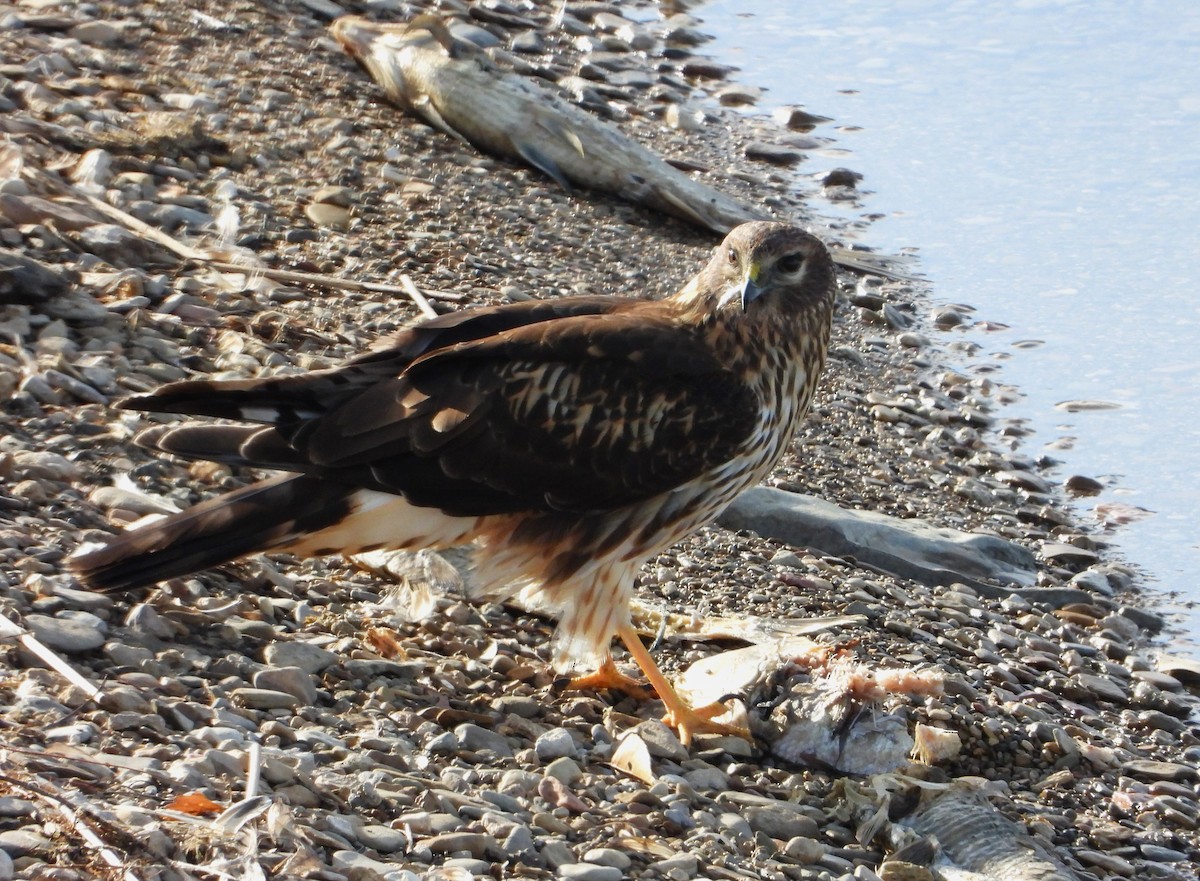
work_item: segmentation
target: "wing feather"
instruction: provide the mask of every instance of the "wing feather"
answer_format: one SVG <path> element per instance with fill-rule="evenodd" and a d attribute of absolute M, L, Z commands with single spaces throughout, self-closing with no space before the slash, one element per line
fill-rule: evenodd
<path fill-rule="evenodd" d="M 185 426 L 153 435 L 154 445 L 171 452 L 226 461 L 301 472 L 350 485 L 402 494 L 415 504 L 435 507 L 460 516 L 534 510 L 593 512 L 633 503 L 681 485 L 729 459 L 751 436 L 760 416 L 758 398 L 716 358 L 697 333 L 676 324 L 662 303 L 592 297 L 533 304 L 527 303 L 432 319 L 398 335 L 388 345 L 335 370 L 306 375 L 225 383 L 177 383 L 129 402 L 131 408 L 227 417 L 268 424 L 260 428 Z"/>
<path fill-rule="evenodd" d="M 494 513 L 499 510 L 549 509 L 582 512 L 629 504 L 680 485 L 729 458 L 748 437 L 758 416 L 758 403 L 748 388 L 712 356 L 700 339 L 663 320 L 649 321 L 645 314 L 575 317 L 543 326 L 518 328 L 489 338 L 438 351 L 415 362 L 401 377 L 374 387 L 300 427 L 288 441 L 310 461 L 326 469 L 369 467 L 376 483 L 419 504 L 432 504 L 456 514 Z M 498 507 L 479 508 L 481 495 Z M 420 399 L 414 407 L 403 406 L 405 399 Z"/>

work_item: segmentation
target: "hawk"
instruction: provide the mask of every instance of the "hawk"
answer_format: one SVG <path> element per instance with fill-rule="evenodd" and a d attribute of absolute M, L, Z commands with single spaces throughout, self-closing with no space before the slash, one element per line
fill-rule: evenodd
<path fill-rule="evenodd" d="M 676 294 L 660 301 L 589 295 L 466 310 L 422 321 L 340 367 L 304 374 L 232 381 L 183 381 L 121 402 L 125 409 L 232 419 L 247 425 L 192 423 L 152 427 L 138 435 L 138 444 L 170 454 L 285 472 L 125 533 L 103 547 L 74 556 L 69 564 L 84 583 L 98 590 L 129 590 L 261 552 L 321 555 L 476 544 L 476 596 L 501 597 L 521 591 L 557 618 L 554 659 L 560 669 L 595 666 L 612 671 L 608 645 L 617 634 L 654 687 L 685 744 L 698 731 L 720 729 L 678 697 L 631 627 L 628 606 L 637 573 L 645 561 L 713 519 L 743 490 L 761 481 L 783 455 L 813 396 L 831 335 L 835 274 L 829 253 L 818 239 L 791 225 L 753 221 L 731 231 L 703 269 Z"/>

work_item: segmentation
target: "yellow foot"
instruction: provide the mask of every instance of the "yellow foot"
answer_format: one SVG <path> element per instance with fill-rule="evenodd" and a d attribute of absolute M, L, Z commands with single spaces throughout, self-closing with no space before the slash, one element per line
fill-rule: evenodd
<path fill-rule="evenodd" d="M 694 735 L 704 733 L 735 736 L 753 741 L 753 736 L 749 729 L 742 725 L 714 721 L 714 718 L 728 712 L 728 708 L 719 702 L 698 708 L 691 708 L 680 699 L 680 709 L 668 711 L 663 718 L 663 723 L 677 730 L 682 745 L 690 746 Z"/>
<path fill-rule="evenodd" d="M 718 702 L 698 709 L 688 706 L 680 697 L 660 670 L 632 627 L 627 625 L 618 629 L 618 633 L 631 655 L 642 670 L 666 707 L 667 712 L 663 718 L 664 723 L 677 730 L 681 743 L 685 746 L 690 746 L 694 735 L 700 733 L 714 733 L 737 736 L 751 739 L 751 733 L 745 727 L 716 722 L 712 718 L 726 712 L 727 708 Z"/>
<path fill-rule="evenodd" d="M 594 691 L 608 689 L 618 690 L 638 700 L 649 700 L 653 695 L 650 690 L 636 680 L 620 672 L 609 655 L 595 673 L 573 678 L 567 683 L 566 688 L 576 690 L 587 690 Z"/>

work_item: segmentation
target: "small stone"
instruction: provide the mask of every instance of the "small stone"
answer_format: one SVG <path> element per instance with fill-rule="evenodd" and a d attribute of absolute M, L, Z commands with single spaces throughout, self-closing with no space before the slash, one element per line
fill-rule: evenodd
<path fill-rule="evenodd" d="M 567 844 L 560 840 L 552 839 L 547 841 L 541 846 L 540 855 L 551 869 L 557 869 L 559 866 L 576 863 L 575 855 Z"/>
<path fill-rule="evenodd" d="M 269 689 L 243 687 L 233 689 L 229 696 L 236 702 L 245 708 L 266 710 L 277 709 L 293 709 L 301 705 L 302 701 L 293 694 Z"/>
<path fill-rule="evenodd" d="M 268 644 L 264 651 L 264 662 L 273 667 L 296 667 L 310 674 L 318 673 L 337 662 L 338 654 L 313 644 L 299 641 L 279 641 Z"/>
<path fill-rule="evenodd" d="M 582 776 L 582 770 L 574 759 L 564 756 L 548 763 L 545 769 L 545 774 L 557 779 L 567 786 L 571 786 L 578 782 Z"/>
<path fill-rule="evenodd" d="M 506 738 L 502 735 L 473 723 L 464 723 L 455 728 L 454 734 L 463 748 L 470 751 L 490 751 L 502 757 L 513 757 L 513 750 Z"/>
<path fill-rule="evenodd" d="M 21 857 L 31 854 L 48 852 L 51 842 L 45 837 L 27 829 L 13 829 L 0 832 L 0 850 L 5 852 L 11 857 Z"/>
<path fill-rule="evenodd" d="M 662 875 L 670 877 L 680 876 L 687 879 L 695 878 L 699 863 L 698 859 L 693 853 L 683 853 L 651 863 L 650 868 Z"/>
<path fill-rule="evenodd" d="M 393 878 L 397 866 L 393 863 L 379 861 L 352 850 L 340 850 L 333 853 L 331 863 L 333 869 L 343 871 L 352 870 L 362 873 L 361 877 Z"/>
<path fill-rule="evenodd" d="M 1171 863 L 1183 861 L 1187 859 L 1187 855 L 1181 851 L 1154 844 L 1146 843 L 1139 846 L 1141 854 L 1145 859 L 1155 862 L 1164 862 Z"/>
<path fill-rule="evenodd" d="M 651 756 L 658 758 L 664 758 L 676 761 L 685 761 L 689 756 L 688 751 L 682 744 L 674 732 L 667 726 L 658 720 L 649 720 L 638 725 L 635 730 L 645 744 Z"/>
<path fill-rule="evenodd" d="M 217 102 L 207 95 L 177 92 L 179 93 L 166 93 L 161 96 L 161 100 L 169 107 L 179 110 L 203 113 L 211 113 L 217 109 Z"/>
<path fill-rule="evenodd" d="M 253 683 L 256 688 L 283 692 L 294 696 L 300 704 L 310 706 L 316 703 L 318 695 L 317 689 L 309 673 L 298 667 L 273 667 L 256 672 L 253 677 Z"/>
<path fill-rule="evenodd" d="M 541 858 L 538 854 L 532 833 L 528 826 L 518 825 L 509 832 L 502 845 L 502 850 L 506 855 L 518 858 L 528 863 L 541 863 Z"/>
<path fill-rule="evenodd" d="M 757 141 L 749 144 L 745 147 L 744 153 L 748 159 L 765 162 L 780 166 L 789 166 L 794 165 L 801 161 L 803 155 L 800 151 L 793 148 L 765 142 Z"/>
<path fill-rule="evenodd" d="M 11 796 L 0 796 L 0 817 L 6 818 L 27 817 L 31 817 L 36 806 L 33 801 Z"/>
<path fill-rule="evenodd" d="M 1084 673 L 1079 673 L 1071 678 L 1083 689 L 1102 700 L 1119 704 L 1128 704 L 1129 696 L 1125 689 L 1112 680 L 1105 677 Z"/>
<path fill-rule="evenodd" d="M 615 867 L 585 863 L 568 863 L 559 866 L 556 871 L 557 877 L 571 881 L 621 881 L 625 876 L 622 870 Z"/>
<path fill-rule="evenodd" d="M 331 185 L 320 188 L 312 194 L 311 202 L 332 205 L 348 209 L 354 204 L 355 198 L 354 191 L 344 186 Z"/>
<path fill-rule="evenodd" d="M 1093 478 L 1080 475 L 1072 475 L 1065 480 L 1064 485 L 1067 492 L 1075 496 L 1087 497 L 1096 495 L 1103 491 L 1104 484 Z"/>
<path fill-rule="evenodd" d="M 1167 781 L 1176 781 L 1195 780 L 1198 775 L 1197 769 L 1185 764 L 1141 759 L 1124 763 L 1121 768 L 1122 772 L 1131 776 L 1143 779 Z"/>
<path fill-rule="evenodd" d="M 1076 849 L 1073 854 L 1083 865 L 1095 866 L 1110 874 L 1115 874 L 1125 877 L 1133 876 L 1135 870 L 1133 864 L 1119 855 L 1088 849 Z"/>
<path fill-rule="evenodd" d="M 715 95 L 722 106 L 746 106 L 755 104 L 762 98 L 762 90 L 756 87 L 742 84 L 730 84 L 717 90 Z"/>
<path fill-rule="evenodd" d="M 66 653 L 82 653 L 98 649 L 105 643 L 105 637 L 101 629 L 99 619 L 89 616 L 92 620 L 77 618 L 59 618 L 36 614 L 31 614 L 25 617 L 25 624 L 35 637 L 50 648 Z"/>
<path fill-rule="evenodd" d="M 1007 470 L 1002 470 L 995 473 L 996 478 L 1006 483 L 1031 492 L 1045 494 L 1051 491 L 1052 487 L 1049 482 L 1037 475 L 1027 471 Z"/>
<path fill-rule="evenodd" d="M 777 122 L 791 129 L 802 131 L 809 131 L 818 124 L 830 121 L 829 118 L 810 113 L 801 108 L 795 107 L 782 106 L 773 111 L 772 117 Z"/>
<path fill-rule="evenodd" d="M 493 702 L 494 709 L 503 715 L 511 714 L 523 718 L 534 718 L 542 711 L 542 705 L 536 700 L 530 697 L 514 695 L 506 695 L 498 698 Z"/>
<path fill-rule="evenodd" d="M 924 866 L 901 860 L 887 860 L 879 866 L 878 878 L 882 881 L 935 881 L 935 877 L 931 871 Z"/>
<path fill-rule="evenodd" d="M 748 807 L 744 811 L 744 816 L 753 831 L 763 833 L 774 839 L 785 841 L 798 837 L 814 838 L 820 833 L 816 821 L 792 808 L 781 805 L 761 805 Z"/>
<path fill-rule="evenodd" d="M 436 854 L 442 854 L 462 852 L 469 852 L 473 858 L 482 859 L 490 853 L 500 854 L 499 843 L 490 835 L 483 833 L 461 832 L 449 832 L 425 839 L 420 843 Z"/>
<path fill-rule="evenodd" d="M 537 738 L 534 745 L 534 749 L 539 759 L 545 762 L 564 757 L 573 758 L 578 757 L 578 750 L 571 732 L 564 728 L 559 727 L 548 730 Z"/>
<path fill-rule="evenodd" d="M 305 207 L 305 215 L 315 224 L 321 227 L 338 230 L 346 230 L 350 227 L 351 215 L 350 210 L 344 207 L 327 203 L 311 203 Z"/>
<path fill-rule="evenodd" d="M 1044 542 L 1041 548 L 1041 557 L 1049 563 L 1059 563 L 1070 562 L 1088 564 L 1095 563 L 1098 559 L 1098 555 L 1093 551 L 1073 545 L 1057 542 Z"/>
<path fill-rule="evenodd" d="M 71 28 L 68 32 L 69 37 L 87 45 L 98 46 L 110 45 L 118 40 L 122 34 L 120 28 L 109 22 L 97 20 L 82 22 Z"/>
<path fill-rule="evenodd" d="M 380 824 L 366 824 L 357 829 L 356 837 L 359 842 L 381 853 L 388 853 L 405 851 L 411 842 L 409 837 L 404 831 Z"/>
<path fill-rule="evenodd" d="M 729 788 L 729 776 L 719 768 L 706 764 L 706 766 L 690 769 L 683 774 L 684 779 L 698 792 L 723 792 Z"/>
<path fill-rule="evenodd" d="M 573 813 L 584 813 L 590 806 L 565 784 L 555 777 L 548 776 L 543 778 L 538 787 L 538 794 L 553 806 L 565 809 Z"/>
<path fill-rule="evenodd" d="M 828 187 L 842 187 L 855 188 L 863 178 L 862 174 L 846 168 L 836 168 L 827 173 L 822 182 L 823 186 Z"/>
<path fill-rule="evenodd" d="M 588 850 L 583 856 L 584 862 L 615 868 L 622 871 L 628 870 L 632 864 L 631 858 L 625 852 L 612 848 L 601 847 Z"/>
<path fill-rule="evenodd" d="M 783 852 L 805 865 L 811 865 L 817 863 L 825 853 L 826 849 L 822 843 L 810 837 L 804 836 L 796 836 L 787 840 Z"/>

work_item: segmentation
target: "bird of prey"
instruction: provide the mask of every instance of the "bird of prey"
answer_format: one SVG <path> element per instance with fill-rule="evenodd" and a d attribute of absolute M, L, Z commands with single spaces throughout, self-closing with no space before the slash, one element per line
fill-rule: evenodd
<path fill-rule="evenodd" d="M 99 590 L 130 590 L 260 552 L 321 555 L 476 544 L 475 596 L 504 597 L 520 591 L 557 618 L 554 660 L 559 669 L 597 667 L 614 673 L 608 646 L 618 634 L 667 707 L 666 720 L 687 744 L 695 732 L 721 729 L 677 696 L 631 627 L 628 607 L 637 573 L 645 561 L 713 519 L 743 490 L 763 480 L 783 454 L 812 399 L 828 346 L 834 302 L 835 269 L 823 243 L 796 226 L 753 221 L 731 231 L 703 269 L 675 295 L 658 301 L 599 296 L 532 301 L 462 311 L 422 321 L 341 367 L 304 374 L 232 381 L 183 381 L 121 402 L 125 409 L 233 419 L 246 424 L 192 422 L 149 428 L 136 439 L 141 445 L 171 454 L 285 472 L 120 535 L 106 546 L 74 556 L 69 563 L 84 583 Z"/>

